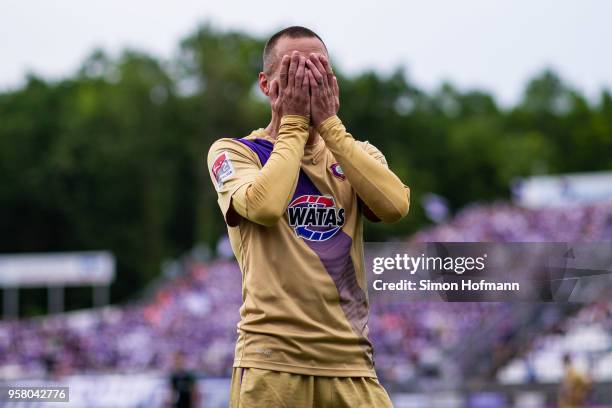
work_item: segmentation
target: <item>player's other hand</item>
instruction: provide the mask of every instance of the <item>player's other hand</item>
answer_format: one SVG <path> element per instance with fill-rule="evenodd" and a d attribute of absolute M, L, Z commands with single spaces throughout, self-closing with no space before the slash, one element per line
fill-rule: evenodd
<path fill-rule="evenodd" d="M 311 121 L 314 126 L 317 126 L 329 118 L 337 114 L 339 107 L 339 89 L 337 80 L 325 55 L 311 53 L 305 65 L 308 67 L 307 74 L 309 78 L 309 82 L 311 98 L 310 99 Z"/>
<path fill-rule="evenodd" d="M 306 58 L 300 56 L 298 52 L 294 51 L 291 56 L 286 55 L 282 57 L 279 79 L 272 80 L 270 93 L 272 109 L 278 113 L 280 117 L 287 115 L 299 115 L 309 117 L 310 113 L 309 79 L 306 73 Z"/>

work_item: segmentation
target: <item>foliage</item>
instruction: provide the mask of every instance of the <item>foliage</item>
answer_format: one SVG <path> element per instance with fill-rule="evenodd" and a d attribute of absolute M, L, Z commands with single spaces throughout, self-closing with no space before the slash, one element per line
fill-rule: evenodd
<path fill-rule="evenodd" d="M 116 59 L 96 50 L 71 77 L 55 83 L 31 75 L 23 87 L 0 95 L 0 227 L 3 231 L 0 252 L 110 249 L 118 256 L 120 277 L 114 288 L 113 299 L 124 299 L 158 274 L 160 262 L 205 241 L 212 249 L 225 229 L 204 162 L 208 147 L 218 137 L 239 137 L 267 124 L 270 109 L 256 86 L 263 41 L 240 32 L 221 32 L 205 25 L 181 42 L 178 54 L 168 62 L 129 49 Z M 369 240 L 381 240 L 414 232 L 426 223 L 419 199 L 426 191 L 445 195 L 454 209 L 473 201 L 506 198 L 513 178 L 532 174 L 600 170 L 612 168 L 612 97 L 605 91 L 598 105 L 592 104 L 548 70 L 528 83 L 521 103 L 510 109 L 501 109 L 490 94 L 482 91 L 461 91 L 446 83 L 430 96 L 406 78 L 401 67 L 387 77 L 370 71 L 350 78 L 339 73 L 341 92 L 341 117 L 355 138 L 371 141 L 385 153 L 393 170 L 412 188 L 412 205 L 409 219 L 392 226 L 368 225 L 366 232 Z"/>

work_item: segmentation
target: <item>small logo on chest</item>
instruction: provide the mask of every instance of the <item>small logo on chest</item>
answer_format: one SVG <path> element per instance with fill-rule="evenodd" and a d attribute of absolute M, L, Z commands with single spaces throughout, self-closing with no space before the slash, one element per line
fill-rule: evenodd
<path fill-rule="evenodd" d="M 333 163 L 329 168 L 332 174 L 339 179 L 343 181 L 347 178 L 346 177 L 341 166 L 337 163 Z"/>

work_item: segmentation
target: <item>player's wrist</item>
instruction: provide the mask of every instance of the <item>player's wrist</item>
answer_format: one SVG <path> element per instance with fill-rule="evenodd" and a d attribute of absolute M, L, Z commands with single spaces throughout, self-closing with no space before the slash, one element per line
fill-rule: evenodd
<path fill-rule="evenodd" d="M 318 133 L 324 138 L 329 132 L 331 130 L 335 127 L 342 124 L 340 118 L 335 114 L 330 116 L 317 125 L 315 125 Z"/>
<path fill-rule="evenodd" d="M 310 118 L 308 115 L 293 113 L 289 114 L 283 114 L 280 122 L 281 126 L 285 124 L 295 125 L 308 127 L 310 122 Z"/>
<path fill-rule="evenodd" d="M 324 113 L 315 114 L 311 115 L 311 125 L 315 127 L 316 128 L 319 126 L 328 119 L 335 115 L 335 113 L 331 112 L 322 112 Z"/>
<path fill-rule="evenodd" d="M 299 135 L 303 136 L 305 141 L 307 139 L 309 132 L 310 118 L 307 116 L 296 114 L 286 114 L 281 117 L 278 136 L 283 138 L 283 135 Z"/>

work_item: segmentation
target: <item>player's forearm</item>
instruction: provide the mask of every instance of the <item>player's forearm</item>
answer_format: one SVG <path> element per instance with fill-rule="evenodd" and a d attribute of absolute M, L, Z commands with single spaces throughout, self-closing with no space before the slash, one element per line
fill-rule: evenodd
<path fill-rule="evenodd" d="M 282 216 L 292 196 L 296 186 L 305 144 L 308 138 L 309 119 L 305 117 L 294 115 L 287 115 L 282 118 L 276 142 L 269 158 L 253 182 L 240 188 L 233 196 L 232 203 L 234 208 L 242 217 L 259 224 L 267 226 L 274 225 Z"/>
<path fill-rule="evenodd" d="M 380 220 L 388 223 L 397 221 L 407 215 L 409 208 L 409 190 L 393 172 L 358 146 L 356 142 L 350 134 L 346 132 L 345 127 L 337 116 L 333 116 L 322 123 L 316 128 L 332 153 L 341 166 L 347 178 L 361 199 Z"/>

